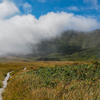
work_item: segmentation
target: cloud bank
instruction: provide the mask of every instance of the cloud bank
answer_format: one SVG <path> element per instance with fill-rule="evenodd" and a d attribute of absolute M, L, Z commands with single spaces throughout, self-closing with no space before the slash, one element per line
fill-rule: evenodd
<path fill-rule="evenodd" d="M 82 31 L 86 31 L 97 28 L 99 24 L 96 20 L 97 19 L 88 18 L 81 16 L 72 14 L 72 13 L 61 12 L 53 13 L 55 12 L 50 12 L 45 15 L 41 15 L 38 20 L 35 16 L 30 14 L 26 15 L 19 15 L 17 14 L 13 16 L 8 19 L 4 19 L 4 18 L 12 15 L 19 11 L 19 9 L 14 5 L 16 4 L 6 1 L 5 1 L 0 4 L 0 9 L 3 7 L 6 10 L 0 10 L 1 15 L 0 16 L 0 56 L 1 54 L 10 53 L 16 53 L 16 54 L 20 53 L 27 54 L 32 52 L 32 49 L 31 44 L 33 44 L 38 43 L 41 39 L 45 38 L 49 38 L 54 37 L 59 34 L 63 31 L 67 29 L 72 29 Z M 7 4 L 7 8 L 6 7 Z M 8 8 L 8 10 L 6 9 Z"/>

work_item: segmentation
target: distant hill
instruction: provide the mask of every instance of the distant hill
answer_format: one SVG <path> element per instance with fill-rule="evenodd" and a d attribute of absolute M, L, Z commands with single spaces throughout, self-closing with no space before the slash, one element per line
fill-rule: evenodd
<path fill-rule="evenodd" d="M 71 61 L 78 60 L 93 60 L 100 59 L 100 29 L 98 29 L 93 31 L 87 32 L 81 32 L 72 30 L 68 30 L 61 33 L 60 36 L 57 36 L 53 38 L 42 40 L 38 44 L 32 45 L 33 47 L 33 53 L 25 55 L 19 54 L 20 55 L 12 54 L 7 54 L 8 57 L 12 57 L 10 56 L 16 57 L 28 59 L 40 61 L 42 60 L 45 61 L 53 61 L 58 60 L 56 61 L 66 60 L 64 61 L 69 60 L 73 60 Z M 4 55 L 3 55 L 4 57 L 6 56 Z"/>
<path fill-rule="evenodd" d="M 80 32 L 72 30 L 64 31 L 65 32 L 61 33 L 61 36 L 57 37 L 47 40 L 43 40 L 38 44 L 37 45 L 37 52 L 38 58 L 35 60 L 89 60 L 100 59 L 100 29 L 95 30 L 90 32 Z"/>

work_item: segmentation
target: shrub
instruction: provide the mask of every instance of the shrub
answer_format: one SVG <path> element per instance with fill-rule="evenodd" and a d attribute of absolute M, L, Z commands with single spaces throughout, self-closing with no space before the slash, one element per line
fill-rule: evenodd
<path fill-rule="evenodd" d="M 98 61 L 92 61 L 91 63 L 95 65 L 99 65 Z"/>
<path fill-rule="evenodd" d="M 78 65 L 78 62 L 74 62 L 73 65 Z"/>

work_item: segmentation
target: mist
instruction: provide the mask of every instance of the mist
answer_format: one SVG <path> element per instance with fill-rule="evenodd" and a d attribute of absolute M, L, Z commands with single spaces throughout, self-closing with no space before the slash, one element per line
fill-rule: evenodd
<path fill-rule="evenodd" d="M 99 22 L 97 22 L 97 20 L 90 17 L 86 17 L 78 15 L 74 15 L 73 13 L 59 12 L 50 12 L 44 15 L 41 15 L 38 19 L 33 15 L 29 14 L 25 15 L 22 15 L 17 6 L 13 3 L 6 0 L 5 0 L 1 3 L 0 4 L 0 55 L 8 53 L 23 54 L 33 53 L 32 48 L 33 48 L 31 44 L 35 44 L 39 42 L 43 39 L 48 39 L 54 37 L 58 35 L 65 30 L 71 29 L 79 31 L 89 31 L 95 29 L 100 28 Z M 5 10 L 2 10 L 3 9 Z"/>

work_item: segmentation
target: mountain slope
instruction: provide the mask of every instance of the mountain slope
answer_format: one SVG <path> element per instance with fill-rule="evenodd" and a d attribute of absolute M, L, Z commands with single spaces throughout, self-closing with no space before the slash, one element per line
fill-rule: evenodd
<path fill-rule="evenodd" d="M 100 29 L 97 29 L 99 30 L 95 30 L 90 32 L 85 33 L 83 32 L 79 32 L 71 30 L 66 31 L 62 33 L 60 37 L 58 37 L 48 40 L 44 40 L 39 44 L 38 45 L 38 55 L 42 57 L 39 57 L 35 60 L 87 60 L 91 59 L 92 60 L 96 59 L 100 59 Z"/>
<path fill-rule="evenodd" d="M 38 43 L 34 45 L 32 45 L 33 49 L 33 53 L 25 55 L 20 54 L 18 55 L 12 54 L 8 54 L 8 56 L 14 56 L 22 58 L 30 59 L 35 60 L 47 60 L 45 61 L 52 60 L 89 60 L 100 59 L 100 29 L 95 30 L 90 32 L 82 32 L 71 30 L 69 30 L 62 32 L 60 36 L 57 36 L 53 38 L 42 40 Z"/>

